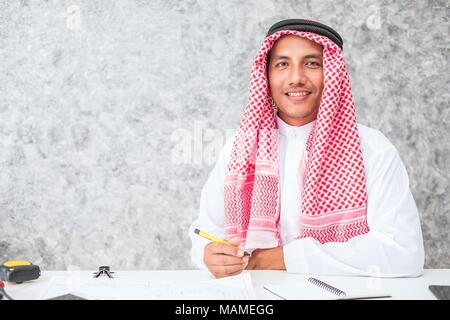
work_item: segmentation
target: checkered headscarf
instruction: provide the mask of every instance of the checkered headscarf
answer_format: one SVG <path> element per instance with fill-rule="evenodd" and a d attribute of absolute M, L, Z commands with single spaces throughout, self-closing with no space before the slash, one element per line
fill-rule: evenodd
<path fill-rule="evenodd" d="M 306 141 L 306 148 L 298 170 L 301 196 L 300 224 L 297 238 L 313 237 L 321 243 L 332 242 L 346 242 L 352 237 L 364 234 L 369 231 L 366 217 L 367 201 L 364 166 L 348 72 L 344 62 L 341 48 L 328 38 L 315 33 L 290 30 L 283 30 L 266 37 L 254 60 L 252 69 L 249 99 L 236 134 L 225 180 L 224 195 L 224 205 L 226 233 L 229 237 L 240 236 L 247 249 L 275 247 L 281 245 L 277 225 L 280 213 L 280 194 L 278 171 L 278 156 L 276 116 L 270 105 L 270 93 L 266 71 L 266 57 L 276 40 L 285 35 L 294 35 L 306 38 L 323 46 L 323 59 L 324 87 L 316 120 Z"/>

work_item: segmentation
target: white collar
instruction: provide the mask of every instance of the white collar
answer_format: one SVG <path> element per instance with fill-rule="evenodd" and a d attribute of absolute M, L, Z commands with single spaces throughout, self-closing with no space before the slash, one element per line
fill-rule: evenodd
<path fill-rule="evenodd" d="M 293 126 L 286 123 L 276 114 L 276 120 L 278 129 L 280 134 L 281 134 L 288 138 L 306 138 L 316 121 L 317 120 L 314 120 L 304 125 L 300 126 Z"/>

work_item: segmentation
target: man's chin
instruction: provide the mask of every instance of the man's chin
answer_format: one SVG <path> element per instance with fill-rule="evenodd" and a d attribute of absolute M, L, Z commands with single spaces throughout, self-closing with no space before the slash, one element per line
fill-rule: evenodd
<path fill-rule="evenodd" d="M 283 111 L 279 109 L 278 112 L 278 116 L 285 122 L 290 125 L 296 125 L 296 126 L 305 124 L 315 120 L 316 116 L 317 115 L 313 112 L 283 112 Z"/>
<path fill-rule="evenodd" d="M 303 120 L 311 116 L 311 112 L 288 112 L 284 112 L 280 110 L 278 110 L 278 115 L 283 118 L 287 118 L 295 120 Z"/>

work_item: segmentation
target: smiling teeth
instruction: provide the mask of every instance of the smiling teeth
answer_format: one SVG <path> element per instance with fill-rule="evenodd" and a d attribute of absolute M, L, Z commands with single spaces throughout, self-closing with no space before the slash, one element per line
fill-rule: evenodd
<path fill-rule="evenodd" d="M 305 96 L 310 93 L 308 92 L 292 92 L 287 94 L 289 95 L 287 96 Z"/>

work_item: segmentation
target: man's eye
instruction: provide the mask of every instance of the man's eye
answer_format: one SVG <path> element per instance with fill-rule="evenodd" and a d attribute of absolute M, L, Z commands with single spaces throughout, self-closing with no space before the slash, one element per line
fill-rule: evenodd
<path fill-rule="evenodd" d="M 285 62 L 280 62 L 276 64 L 275 67 L 283 67 L 287 66 L 287 63 Z"/>
<path fill-rule="evenodd" d="M 310 61 L 306 63 L 307 66 L 316 67 L 320 67 L 321 65 L 321 63 L 314 61 Z"/>

